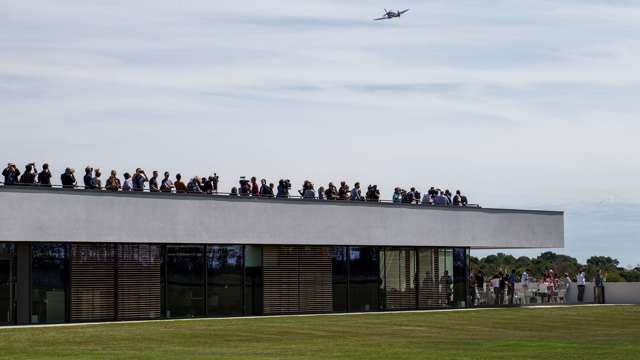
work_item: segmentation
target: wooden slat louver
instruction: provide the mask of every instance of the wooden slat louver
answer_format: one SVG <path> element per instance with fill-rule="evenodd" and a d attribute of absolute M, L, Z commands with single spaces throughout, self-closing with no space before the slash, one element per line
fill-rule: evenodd
<path fill-rule="evenodd" d="M 160 306 L 161 294 L 161 274 L 160 247 L 156 245 L 138 244 L 119 244 L 118 261 L 117 306 L 117 320 L 153 319 L 159 318 L 161 314 Z"/>
<path fill-rule="evenodd" d="M 299 311 L 305 313 L 331 312 L 333 308 L 332 264 L 332 249 L 328 247 L 316 247 L 306 246 L 300 248 L 299 258 L 300 270 L 299 274 L 300 288 L 300 307 Z"/>
<path fill-rule="evenodd" d="M 111 244 L 72 244 L 71 261 L 71 321 L 103 321 L 115 319 L 115 246 Z"/>
<path fill-rule="evenodd" d="M 264 314 L 280 314 L 295 313 L 299 312 L 298 295 L 299 280 L 298 277 L 298 248 L 285 246 L 265 246 L 263 249 L 263 262 Z"/>
<path fill-rule="evenodd" d="M 332 280 L 332 253 L 330 247 L 297 246 L 266 246 L 263 251 L 264 295 L 264 314 L 308 313 L 327 312 L 332 311 L 333 305 Z"/>

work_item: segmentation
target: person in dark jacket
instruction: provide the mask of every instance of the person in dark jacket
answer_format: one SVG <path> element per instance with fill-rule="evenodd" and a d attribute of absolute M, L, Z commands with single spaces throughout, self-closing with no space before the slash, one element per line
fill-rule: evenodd
<path fill-rule="evenodd" d="M 11 163 L 10 162 L 4 170 L 3 170 L 2 174 L 4 177 L 4 184 L 7 185 L 18 185 L 19 182 L 20 172 L 17 168 L 15 164 Z"/>
<path fill-rule="evenodd" d="M 137 168 L 135 173 L 132 179 L 133 185 L 133 190 L 136 191 L 144 191 L 145 186 L 145 182 L 149 181 L 147 176 L 144 170 L 140 168 Z"/>
<path fill-rule="evenodd" d="M 336 187 L 333 183 L 334 182 L 329 182 L 327 189 L 325 191 L 325 196 L 327 200 L 336 200 L 338 197 L 338 191 Z"/>
<path fill-rule="evenodd" d="M 25 166 L 25 171 L 19 179 L 20 185 L 34 185 L 36 182 L 37 175 L 37 171 L 35 168 L 35 163 L 30 163 Z"/>
<path fill-rule="evenodd" d="M 266 179 L 261 179 L 261 184 L 259 193 L 261 197 L 272 197 L 274 196 L 272 187 L 270 187 L 267 183 Z"/>
<path fill-rule="evenodd" d="M 42 171 L 38 174 L 37 179 L 38 184 L 41 186 L 46 187 L 50 187 L 52 186 L 51 181 L 52 174 L 49 170 L 49 165 L 45 162 L 42 166 Z"/>
<path fill-rule="evenodd" d="M 61 176 L 61 181 L 63 188 L 67 188 L 74 189 L 76 185 L 75 170 L 71 168 L 67 167 L 64 172 Z"/>
<path fill-rule="evenodd" d="M 85 174 L 83 178 L 84 186 L 85 189 L 95 189 L 95 185 L 93 175 L 93 168 L 89 166 L 88 165 L 85 169 Z"/>

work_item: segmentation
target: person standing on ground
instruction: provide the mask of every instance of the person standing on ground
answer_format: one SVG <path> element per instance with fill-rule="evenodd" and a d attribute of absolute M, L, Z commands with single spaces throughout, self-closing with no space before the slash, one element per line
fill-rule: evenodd
<path fill-rule="evenodd" d="M 595 277 L 594 281 L 595 289 L 595 297 L 594 299 L 596 304 L 604 304 L 604 280 L 602 274 L 602 270 L 598 270 Z"/>
<path fill-rule="evenodd" d="M 528 296 L 528 290 L 529 280 L 528 269 L 526 269 L 521 275 L 521 280 L 520 278 L 521 285 L 523 288 L 523 303 L 527 305 L 529 301 Z"/>
<path fill-rule="evenodd" d="M 514 303 L 515 290 L 516 278 L 516 272 L 513 268 L 508 278 L 508 300 L 509 304 L 513 305 Z"/>
<path fill-rule="evenodd" d="M 483 298 L 484 300 L 485 289 L 484 291 L 485 284 L 485 280 L 482 270 L 477 272 L 475 281 L 476 283 L 477 303 L 478 305 L 482 303 Z"/>
<path fill-rule="evenodd" d="M 564 276 L 564 280 L 563 278 L 565 292 L 564 299 L 563 299 L 565 304 L 569 303 L 568 302 L 569 297 L 571 293 L 571 289 L 572 281 L 568 273 L 565 273 Z"/>
<path fill-rule="evenodd" d="M 578 274 L 577 277 L 577 287 L 578 289 L 577 300 L 579 303 L 583 303 L 584 301 L 585 285 L 585 276 L 584 269 L 580 269 Z"/>
<path fill-rule="evenodd" d="M 500 305 L 500 293 L 501 287 L 500 289 L 501 275 L 499 274 L 494 274 L 492 278 L 491 279 L 491 284 L 494 294 L 494 305 Z"/>

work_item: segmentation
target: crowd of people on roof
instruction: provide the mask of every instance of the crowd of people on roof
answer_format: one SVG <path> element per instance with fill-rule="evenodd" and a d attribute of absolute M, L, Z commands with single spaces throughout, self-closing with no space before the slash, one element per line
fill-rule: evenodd
<path fill-rule="evenodd" d="M 172 180 L 169 172 L 165 172 L 160 180 L 159 171 L 153 171 L 150 178 L 142 168 L 137 168 L 133 173 L 125 172 L 121 180 L 115 170 L 111 170 L 110 175 L 103 181 L 101 170 L 87 165 L 82 181 L 82 185 L 78 185 L 74 168 L 67 168 L 60 176 L 61 186 L 66 189 L 82 188 L 91 190 L 114 191 L 137 191 L 162 192 L 223 194 L 218 192 L 219 176 L 215 173 L 210 176 L 196 176 L 185 182 L 179 173 L 175 175 L 175 180 Z M 362 188 L 358 181 L 351 188 L 345 181 L 341 181 L 338 188 L 333 182 L 329 182 L 326 188 L 322 185 L 316 189 L 311 181 L 305 180 L 301 189 L 296 192 L 304 199 L 365 201 L 378 202 L 382 199 L 377 185 L 368 185 L 366 192 Z M 396 187 L 391 201 L 396 204 L 416 204 L 442 206 L 468 206 L 468 198 L 458 190 L 453 194 L 448 190 L 442 190 L 432 187 L 423 195 L 412 186 L 409 191 Z M 262 178 L 259 184 L 256 177 L 252 177 L 248 180 L 244 177 L 240 177 L 239 185 L 231 188 L 229 196 L 247 196 L 273 198 L 299 197 L 291 194 L 292 185 L 289 179 L 280 179 L 277 186 Z M 42 165 L 42 170 L 38 171 L 35 163 L 30 163 L 25 166 L 24 172 L 20 171 L 15 164 L 9 163 L 2 173 L 5 186 L 19 185 L 28 186 L 52 187 L 52 176 L 47 163 Z"/>

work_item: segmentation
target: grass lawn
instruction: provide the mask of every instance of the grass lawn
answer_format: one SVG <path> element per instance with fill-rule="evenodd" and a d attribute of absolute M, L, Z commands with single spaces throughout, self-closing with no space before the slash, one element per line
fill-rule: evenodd
<path fill-rule="evenodd" d="M 451 312 L 395 313 L 341 316 L 296 317 L 183 321 L 161 321 L 142 323 L 120 323 L 66 327 L 0 329 L 0 359 L 266 359 L 534 359 L 640 359 L 640 306 L 607 306 L 602 307 L 541 308 L 533 309 L 523 308 Z"/>

